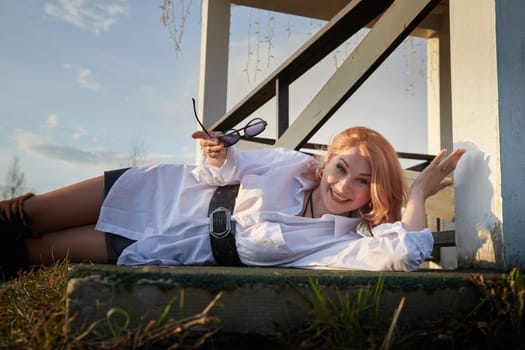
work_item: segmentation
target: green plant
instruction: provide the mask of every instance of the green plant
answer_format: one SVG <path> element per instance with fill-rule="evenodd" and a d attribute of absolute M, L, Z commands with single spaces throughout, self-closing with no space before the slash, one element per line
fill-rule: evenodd
<path fill-rule="evenodd" d="M 176 296 L 165 306 L 156 319 L 140 319 L 136 328 L 132 326 L 133 315 L 127 310 L 115 307 L 111 308 L 104 313 L 99 321 L 88 325 L 79 334 L 69 334 L 67 329 L 68 319 L 65 304 L 68 262 L 59 262 L 51 266 L 39 268 L 21 273 L 18 277 L 0 285 L 0 349 L 7 348 L 48 350 L 67 349 L 111 349 L 132 348 L 136 349 L 159 348 L 165 349 L 191 347 L 196 348 L 204 344 L 216 331 L 215 324 L 220 320 L 208 314 L 223 293 L 219 293 L 200 314 L 184 317 L 184 292 L 182 291 L 178 300 L 178 311 L 174 318 L 172 311 Z M 97 327 L 102 326 L 102 332 Z"/>
<path fill-rule="evenodd" d="M 105 317 L 97 322 L 103 327 L 103 331 L 95 331 L 96 324 L 92 324 L 89 328 L 75 339 L 76 346 L 88 349 L 120 349 L 124 348 L 143 349 L 155 348 L 170 349 L 190 347 L 197 348 L 203 345 L 217 330 L 213 325 L 219 321 L 216 317 L 209 316 L 209 312 L 221 297 L 223 292 L 218 293 L 215 297 L 201 313 L 188 317 L 184 317 L 184 291 L 181 291 L 179 306 L 178 318 L 168 318 L 176 298 L 171 299 L 157 319 L 144 318 L 138 321 L 138 326 L 132 326 L 132 318 L 129 311 L 119 308 L 111 308 L 105 313 Z"/>
<path fill-rule="evenodd" d="M 432 349 L 453 348 L 467 348 L 486 349 L 503 348 L 514 349 L 525 343 L 524 315 L 525 293 L 525 286 L 523 276 L 518 268 L 514 268 L 507 274 L 498 275 L 477 273 L 470 276 L 470 281 L 478 292 L 480 297 L 479 302 L 473 305 L 457 305 L 448 316 L 443 317 L 441 321 L 431 324 L 424 324 L 413 329 L 409 335 L 409 341 L 416 345 L 428 342 L 431 338 Z"/>
<path fill-rule="evenodd" d="M 297 329 L 285 330 L 282 337 L 284 343 L 289 347 L 295 349 L 345 349 L 349 348 L 358 349 L 388 349 L 395 338 L 395 325 L 403 304 L 403 298 L 389 327 L 382 323 L 381 310 L 381 299 L 385 280 L 380 276 L 376 284 L 361 288 L 354 294 L 336 292 L 335 299 L 323 292 L 318 281 L 312 279 L 308 280 L 314 296 L 310 300 L 310 310 L 307 321 Z"/>
<path fill-rule="evenodd" d="M 488 335 L 496 335 L 511 334 L 516 336 L 525 335 L 524 309 L 525 301 L 525 284 L 523 276 L 518 268 L 513 268 L 508 274 L 504 274 L 499 278 L 485 278 L 482 274 L 478 274 L 471 276 L 471 281 L 481 293 L 481 301 L 478 309 L 485 309 L 486 315 L 486 320 L 479 324 L 482 331 Z"/>

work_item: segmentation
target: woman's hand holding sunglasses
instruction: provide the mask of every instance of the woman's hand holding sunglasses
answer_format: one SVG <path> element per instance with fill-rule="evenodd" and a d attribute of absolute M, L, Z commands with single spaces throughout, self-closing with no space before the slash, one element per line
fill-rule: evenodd
<path fill-rule="evenodd" d="M 195 118 L 202 129 L 193 133 L 191 138 L 200 139 L 199 143 L 205 154 L 207 155 L 209 163 L 218 167 L 222 166 L 227 155 L 227 148 L 237 143 L 241 139 L 249 139 L 256 136 L 265 130 L 267 122 L 259 118 L 255 118 L 248 122 L 244 127 L 237 129 L 232 129 L 225 132 L 213 131 L 207 130 L 201 122 L 196 112 L 195 99 L 192 99 Z"/>
<path fill-rule="evenodd" d="M 231 129 L 225 132 L 217 132 L 212 136 L 210 131 L 207 130 L 200 120 L 196 112 L 195 99 L 192 99 L 194 113 L 196 120 L 202 129 L 202 133 L 196 131 L 192 136 L 195 138 L 205 138 L 206 135 L 209 138 L 217 138 L 219 143 L 223 144 L 226 148 L 234 145 L 241 139 L 249 139 L 254 137 L 258 135 L 264 131 L 267 125 L 266 121 L 260 118 L 255 118 L 249 121 L 244 127 L 237 129 Z M 194 135 L 200 135 L 198 136 L 193 136 Z"/>
<path fill-rule="evenodd" d="M 191 138 L 199 139 L 199 143 L 201 148 L 206 156 L 209 164 L 216 167 L 221 167 L 227 157 L 228 149 L 221 143 L 219 138 L 222 133 L 213 131 L 209 131 L 205 132 L 201 130 L 193 133 Z"/>

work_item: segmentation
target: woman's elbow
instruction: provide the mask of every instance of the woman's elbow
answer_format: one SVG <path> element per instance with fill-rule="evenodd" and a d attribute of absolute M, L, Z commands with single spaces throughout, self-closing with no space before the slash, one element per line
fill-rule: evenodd
<path fill-rule="evenodd" d="M 385 262 L 385 271 L 399 271 L 408 272 L 413 271 L 418 269 L 424 260 L 419 256 L 412 254 L 407 251 L 402 252 L 397 252 L 389 255 Z"/>

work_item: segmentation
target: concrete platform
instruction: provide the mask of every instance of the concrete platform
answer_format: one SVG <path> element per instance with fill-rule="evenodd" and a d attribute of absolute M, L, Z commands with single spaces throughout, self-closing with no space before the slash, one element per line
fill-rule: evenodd
<path fill-rule="evenodd" d="M 221 290 L 223 295 L 210 314 L 219 317 L 221 331 L 241 334 L 274 335 L 277 330 L 276 325 L 295 324 L 306 316 L 312 291 L 309 285 L 309 277 L 317 280 L 326 292 L 356 292 L 361 288 L 377 282 L 380 275 L 384 276 L 384 289 L 381 307 L 387 321 L 391 318 L 402 297 L 407 298 L 398 323 L 405 324 L 410 322 L 431 321 L 444 317 L 456 308 L 476 305 L 479 301 L 475 290 L 468 281 L 471 271 L 423 271 L 407 273 L 395 272 L 329 271 L 275 268 L 175 267 L 133 267 L 106 265 L 71 265 L 67 294 L 67 305 L 69 316 L 75 315 L 70 324 L 70 331 L 79 331 L 87 324 L 100 319 L 112 308 L 117 307 L 126 310 L 134 321 L 145 315 L 155 320 L 172 299 L 176 298 L 174 305 L 178 305 L 182 290 L 184 290 L 184 315 L 188 316 L 200 313 Z M 178 308 L 174 307 L 174 315 L 178 315 Z"/>

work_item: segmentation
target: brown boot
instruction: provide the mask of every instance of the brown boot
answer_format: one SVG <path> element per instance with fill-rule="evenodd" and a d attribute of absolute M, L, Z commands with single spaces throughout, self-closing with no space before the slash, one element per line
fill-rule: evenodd
<path fill-rule="evenodd" d="M 24 238 L 33 236 L 30 226 L 29 218 L 25 214 L 23 208 L 24 201 L 35 195 L 30 192 L 22 196 L 0 202 L 0 280 L 5 280 L 16 277 L 18 271 L 28 267 L 29 263 L 25 247 Z"/>

